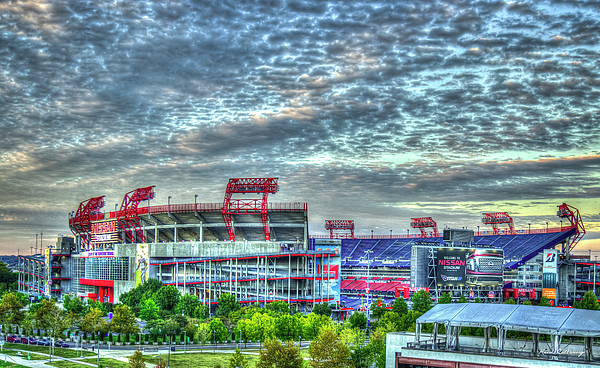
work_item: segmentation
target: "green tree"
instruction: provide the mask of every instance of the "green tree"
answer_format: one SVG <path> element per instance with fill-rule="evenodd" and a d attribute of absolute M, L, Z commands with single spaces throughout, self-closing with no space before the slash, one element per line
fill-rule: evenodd
<path fill-rule="evenodd" d="M 164 310 L 168 312 L 172 311 L 178 303 L 180 298 L 180 292 L 175 286 L 171 285 L 164 285 L 154 294 L 154 298 L 158 305 Z"/>
<path fill-rule="evenodd" d="M 216 316 L 228 316 L 230 313 L 239 309 L 241 305 L 237 301 L 236 296 L 228 293 L 221 293 L 218 299 L 217 303 Z"/>
<path fill-rule="evenodd" d="M 202 349 L 202 345 L 209 341 L 212 335 L 212 333 L 209 328 L 209 324 L 207 323 L 202 323 L 198 325 L 198 328 L 195 337 L 200 345 Z"/>
<path fill-rule="evenodd" d="M 432 307 L 431 294 L 423 289 L 422 289 L 412 295 L 411 300 L 413 304 L 413 308 L 412 309 L 423 313 L 427 312 Z"/>
<path fill-rule="evenodd" d="M 332 328 L 326 328 L 321 330 L 317 338 L 312 341 L 308 350 L 310 357 L 310 361 L 309 363 L 312 368 L 327 368 L 331 367 L 342 368 L 354 368 L 354 363 L 351 359 L 351 352 L 349 348 L 341 342 L 338 336 Z"/>
<path fill-rule="evenodd" d="M 53 299 L 41 301 L 42 306 L 35 311 L 35 318 L 37 323 L 37 327 L 46 330 L 50 337 L 57 339 L 57 338 L 62 337 L 63 333 L 71 324 L 71 322 L 67 315 L 66 311 L 58 307 Z"/>
<path fill-rule="evenodd" d="M 468 299 L 467 299 L 464 294 L 463 296 L 462 293 L 457 301 L 457 303 L 468 303 Z"/>
<path fill-rule="evenodd" d="M 401 331 L 402 323 L 402 316 L 392 310 L 387 312 L 381 319 L 379 322 L 379 326 L 383 328 L 388 332 L 396 332 Z"/>
<path fill-rule="evenodd" d="M 475 297 L 474 303 L 482 303 L 482 301 L 478 296 L 476 299 Z"/>
<path fill-rule="evenodd" d="M 174 311 L 178 314 L 182 314 L 183 313 L 188 316 L 193 317 L 196 309 L 198 307 L 202 304 L 195 295 L 190 295 L 186 293 L 186 294 L 181 297 L 178 303 L 175 307 Z"/>
<path fill-rule="evenodd" d="M 550 305 L 550 299 L 546 298 L 547 297 L 542 296 L 539 301 L 538 306 L 547 307 L 551 306 Z"/>
<path fill-rule="evenodd" d="M 516 304 L 516 303 L 515 299 L 511 298 L 510 298 L 506 300 L 505 299 L 505 304 Z"/>
<path fill-rule="evenodd" d="M 298 346 L 293 343 L 293 341 L 289 341 L 284 344 L 275 338 L 266 340 L 264 346 L 265 350 L 261 350 L 259 360 L 256 364 L 256 368 L 270 368 L 274 367 L 279 368 L 298 368 L 303 366 L 303 359 L 300 353 Z"/>
<path fill-rule="evenodd" d="M 268 339 L 273 338 L 275 334 L 274 325 L 274 318 L 267 314 L 259 313 L 255 313 L 245 326 L 245 330 L 247 338 L 253 340 L 257 340 L 261 343 L 259 348 L 262 349 L 262 343 Z"/>
<path fill-rule="evenodd" d="M 130 334 L 139 332 L 139 328 L 135 319 L 135 316 L 131 310 L 128 305 L 118 305 L 114 310 L 113 316 L 111 320 L 108 325 L 108 330 L 120 334 Z"/>
<path fill-rule="evenodd" d="M 227 339 L 228 333 L 227 329 L 224 324 L 220 318 L 213 318 L 215 319 L 211 320 L 208 326 L 209 328 L 209 332 L 211 333 L 211 337 L 217 341 L 224 341 Z"/>
<path fill-rule="evenodd" d="M 376 319 L 380 319 L 387 311 L 387 310 L 384 303 L 382 298 L 378 298 L 376 301 L 371 304 L 371 315 Z"/>
<path fill-rule="evenodd" d="M 18 277 L 18 273 L 10 271 L 6 264 L 0 261 L 0 293 L 10 292 L 18 290 L 18 282 L 17 284 Z"/>
<path fill-rule="evenodd" d="M 414 332 L 416 327 L 416 321 L 423 313 L 420 312 L 415 310 L 409 310 L 406 315 L 401 316 L 400 321 L 400 329 L 401 331 L 405 331 Z"/>
<path fill-rule="evenodd" d="M 313 308 L 312 313 L 314 313 L 319 315 L 323 315 L 329 317 L 331 316 L 332 312 L 330 305 L 326 303 L 323 303 L 319 304 L 315 304 Z"/>
<path fill-rule="evenodd" d="M 451 304 L 452 302 L 452 297 L 450 293 L 448 292 L 444 293 L 443 292 L 439 299 L 438 304 Z"/>
<path fill-rule="evenodd" d="M 296 340 L 302 331 L 302 326 L 300 318 L 295 317 L 288 314 L 284 314 L 274 319 L 274 324 L 275 336 L 283 341 Z"/>
<path fill-rule="evenodd" d="M 68 295 L 65 295 L 65 296 L 63 300 L 63 306 L 67 311 L 72 312 L 83 317 L 87 312 L 86 304 L 79 298 L 78 297 L 72 298 Z"/>
<path fill-rule="evenodd" d="M 240 348 L 236 348 L 234 353 L 230 359 L 229 368 L 249 368 L 250 366 L 248 361 L 244 356 L 239 349 Z"/>
<path fill-rule="evenodd" d="M 198 319 L 203 320 L 209 317 L 209 313 L 210 309 L 208 304 L 200 304 L 202 305 L 197 306 L 194 311 L 193 313 L 193 317 Z"/>
<path fill-rule="evenodd" d="M 17 296 L 13 293 L 6 293 L 2 298 L 0 305 L 0 320 L 4 326 L 9 326 L 9 330 L 12 331 L 12 326 L 21 324 L 25 317 L 24 311 L 22 311 L 23 305 Z"/>
<path fill-rule="evenodd" d="M 145 300 L 153 296 L 160 288 L 164 286 L 160 280 L 156 279 L 150 279 L 133 289 L 128 292 L 121 294 L 119 299 L 122 303 L 127 305 L 131 308 L 138 306 Z"/>
<path fill-rule="evenodd" d="M 323 315 L 319 315 L 314 313 L 311 313 L 305 317 L 303 322 L 303 332 L 302 336 L 306 339 L 312 339 L 317 337 L 321 329 L 326 328 L 333 328 L 332 320 L 328 317 Z"/>
<path fill-rule="evenodd" d="M 144 360 L 143 354 L 140 350 L 136 350 L 133 354 L 133 355 L 129 357 L 129 367 L 132 368 L 145 368 L 146 366 Z"/>
<path fill-rule="evenodd" d="M 161 328 L 162 332 L 166 334 L 171 337 L 175 334 L 179 333 L 181 331 L 181 327 L 178 321 L 173 318 L 170 318 L 162 322 Z"/>
<path fill-rule="evenodd" d="M 349 320 L 348 318 L 351 328 L 353 328 L 366 329 L 367 325 L 367 318 L 365 314 L 361 312 L 355 312 L 350 316 Z"/>
<path fill-rule="evenodd" d="M 590 290 L 585 293 L 581 301 L 580 305 L 580 309 L 594 310 L 598 310 L 600 309 L 600 305 L 597 297 L 594 293 L 594 292 Z"/>
<path fill-rule="evenodd" d="M 523 305 L 533 305 L 531 301 L 529 300 L 527 300 L 523 302 Z"/>
<path fill-rule="evenodd" d="M 393 311 L 399 314 L 400 316 L 406 314 L 408 310 L 408 306 L 406 302 L 403 297 L 400 297 L 396 298 L 392 307 L 392 311 Z"/>
<path fill-rule="evenodd" d="M 274 301 L 276 302 L 267 303 L 266 308 L 266 309 L 276 313 L 279 314 L 289 314 L 290 312 L 289 304 L 287 302 L 281 301 Z"/>
<path fill-rule="evenodd" d="M 148 322 L 159 319 L 159 308 L 153 299 L 148 299 L 143 302 L 142 302 L 140 310 L 140 317 L 143 321 Z"/>
<path fill-rule="evenodd" d="M 104 312 L 97 308 L 91 308 L 89 312 L 83 317 L 81 324 L 81 330 L 87 333 L 97 333 L 106 330 L 106 324 L 107 326 L 106 320 L 102 319 Z"/>
<path fill-rule="evenodd" d="M 382 329 L 378 328 L 374 332 L 371 337 L 368 347 L 371 354 L 371 359 L 370 364 L 375 363 L 376 368 L 385 368 L 386 364 L 386 353 L 385 338 L 386 334 Z M 413 310 L 409 312 L 414 312 Z"/>

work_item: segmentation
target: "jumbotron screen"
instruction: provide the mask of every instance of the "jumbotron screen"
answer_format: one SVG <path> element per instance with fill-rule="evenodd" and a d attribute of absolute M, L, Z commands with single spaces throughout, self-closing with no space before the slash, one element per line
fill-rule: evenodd
<path fill-rule="evenodd" d="M 452 248 L 437 248 L 436 270 L 437 286 L 501 286 L 503 282 L 503 250 L 499 249 Z"/>

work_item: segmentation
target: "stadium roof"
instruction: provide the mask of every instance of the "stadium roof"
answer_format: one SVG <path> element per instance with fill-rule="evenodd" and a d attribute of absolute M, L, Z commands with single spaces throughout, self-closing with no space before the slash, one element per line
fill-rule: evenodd
<path fill-rule="evenodd" d="M 417 319 L 418 324 L 428 323 L 447 324 L 451 326 L 472 327 L 494 327 L 506 330 L 529 332 L 563 336 L 594 337 L 600 337 L 600 311 L 556 308 L 521 305 L 515 305 L 471 303 L 463 304 L 439 304 Z"/>

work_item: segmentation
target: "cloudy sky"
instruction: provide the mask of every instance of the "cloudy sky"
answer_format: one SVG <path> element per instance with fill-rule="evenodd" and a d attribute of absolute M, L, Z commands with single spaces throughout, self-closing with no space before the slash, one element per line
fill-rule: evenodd
<path fill-rule="evenodd" d="M 406 234 L 411 217 L 432 216 L 441 227 L 481 226 L 481 211 L 509 211 L 518 228 L 557 226 L 556 207 L 564 201 L 580 209 L 589 233 L 579 248 L 600 247 L 600 13 L 599 2 L 582 0 L 515 2 L 493 1 L 169 1 L 2 1 L 0 12 L 0 253 L 29 253 L 37 233 L 43 231 L 46 245 L 60 233 L 68 235 L 68 213 L 89 197 L 106 195 L 106 210 L 112 210 L 126 192 L 141 186 L 156 185 L 156 203 L 192 203 L 196 193 L 200 202 L 221 202 L 229 177 L 280 177 L 281 190 L 270 198 L 274 202 L 309 202 L 311 233 L 324 234 L 325 219 L 355 219 L 358 234 Z"/>

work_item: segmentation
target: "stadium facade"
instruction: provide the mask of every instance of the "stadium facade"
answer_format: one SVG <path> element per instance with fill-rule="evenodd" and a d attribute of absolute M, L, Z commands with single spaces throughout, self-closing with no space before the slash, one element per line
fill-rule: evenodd
<path fill-rule="evenodd" d="M 577 221 L 578 214 L 567 208 L 571 225 L 558 228 L 515 230 L 510 217 L 504 213 L 484 214 L 483 224 L 492 223 L 492 231 L 474 232 L 468 242 L 459 244 L 439 234 L 432 218 L 413 219 L 412 226 L 420 230 L 418 234 L 354 237 L 354 221 L 348 220 L 327 221 L 325 225 L 330 232 L 330 236 L 309 236 L 308 205 L 302 202 L 284 203 L 268 202 L 268 195 L 278 192 L 277 178 L 240 178 L 229 180 L 223 203 L 196 203 L 172 204 L 152 206 L 154 187 L 140 188 L 125 194 L 121 206 L 110 212 L 103 211 L 104 197 L 91 198 L 81 203 L 78 209 L 70 214 L 69 223 L 74 237 L 59 237 L 55 246 L 30 256 L 19 255 L 19 286 L 32 295 L 71 295 L 107 302 L 118 302 L 119 295 L 130 290 L 149 278 L 157 279 L 214 306 L 222 292 L 234 293 L 239 301 L 264 303 L 279 300 L 287 301 L 299 310 L 308 311 L 316 303 L 327 302 L 339 306 L 340 312 L 367 308 L 373 298 L 382 297 L 387 304 L 400 296 L 407 298 L 420 289 L 427 288 L 436 299 L 443 292 L 450 292 L 455 299 L 462 295 L 495 303 L 507 297 L 538 299 L 543 295 L 564 304 L 581 298 L 586 290 L 595 289 L 596 265 L 589 260 L 571 260 L 569 252 L 581 235 L 583 224 Z M 553 269 L 548 269 L 544 250 L 552 250 L 556 262 Z M 464 276 L 466 283 L 451 282 L 450 268 Z M 485 274 L 480 267 L 504 268 L 502 274 Z M 511 222 L 506 230 L 498 227 L 502 222 Z M 254 198 L 236 199 L 241 193 Z M 454 260 L 463 265 L 455 268 Z"/>

